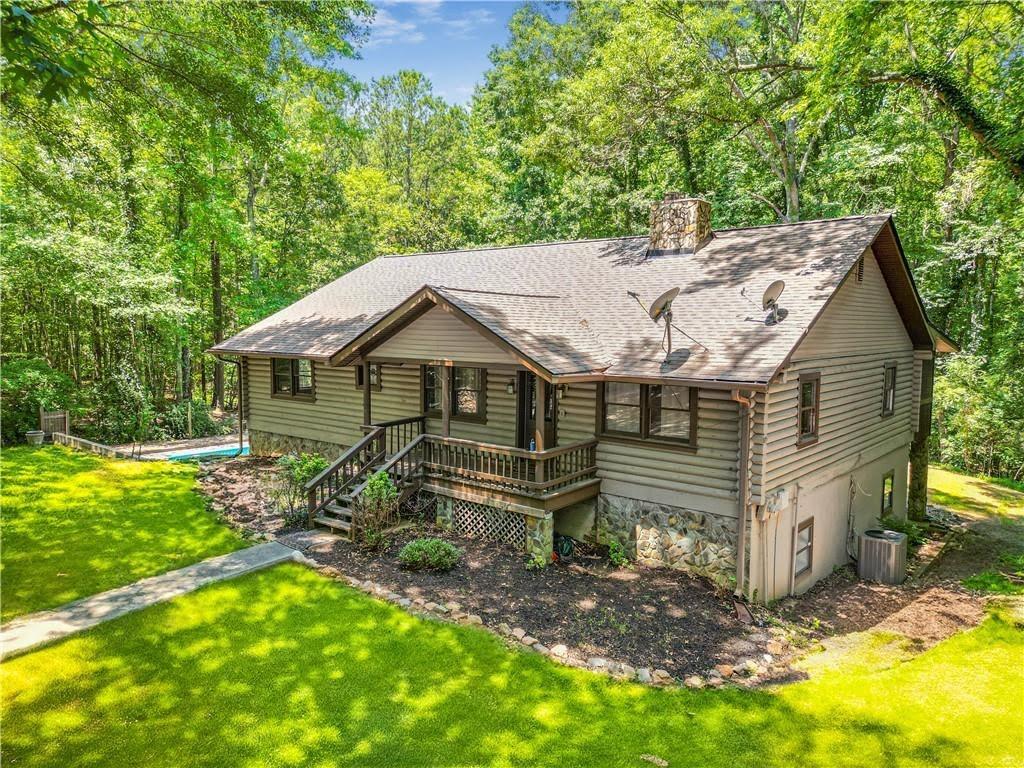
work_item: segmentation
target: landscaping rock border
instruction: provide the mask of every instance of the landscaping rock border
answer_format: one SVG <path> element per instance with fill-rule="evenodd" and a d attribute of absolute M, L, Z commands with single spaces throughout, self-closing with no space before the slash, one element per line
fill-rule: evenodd
<path fill-rule="evenodd" d="M 767 631 L 752 630 L 746 639 L 736 638 L 736 648 L 749 652 L 749 656 L 738 660 L 736 664 L 719 664 L 699 675 L 692 675 L 677 680 L 665 669 L 650 667 L 635 667 L 627 663 L 601 657 L 586 658 L 562 643 L 544 645 L 523 627 L 513 627 L 504 622 L 490 627 L 479 614 L 465 612 L 458 602 L 437 603 L 412 594 L 396 592 L 379 583 L 350 576 L 333 566 L 325 566 L 301 555 L 298 560 L 329 577 L 337 579 L 370 596 L 395 605 L 413 615 L 428 619 L 481 628 L 502 639 L 511 648 L 535 652 L 559 664 L 609 676 L 615 679 L 657 687 L 716 688 L 728 685 L 749 688 L 782 678 L 793 678 L 787 661 L 795 655 L 782 629 L 771 628 Z M 757 654 L 758 646 L 766 647 L 766 652 Z"/>

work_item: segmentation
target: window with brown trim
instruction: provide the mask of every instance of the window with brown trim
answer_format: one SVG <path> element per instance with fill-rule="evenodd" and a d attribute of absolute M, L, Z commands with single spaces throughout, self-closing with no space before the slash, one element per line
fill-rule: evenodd
<path fill-rule="evenodd" d="M 695 448 L 697 435 L 697 410 L 698 390 L 692 387 L 672 385 L 652 385 L 623 382 L 605 382 L 601 390 L 601 432 L 606 435 L 680 444 Z"/>
<path fill-rule="evenodd" d="M 798 444 L 802 445 L 815 442 L 818 438 L 820 406 L 820 372 L 800 374 L 798 382 Z"/>
<path fill-rule="evenodd" d="M 894 503 L 894 470 L 891 470 L 884 475 L 882 480 L 881 503 L 881 516 L 887 516 L 892 514 Z"/>
<path fill-rule="evenodd" d="M 885 364 L 884 371 L 883 387 L 882 410 L 882 417 L 892 416 L 895 411 L 896 381 L 897 365 L 894 361 Z"/>
<path fill-rule="evenodd" d="M 475 368 L 453 367 L 451 372 L 452 380 L 452 394 L 453 398 L 451 411 L 454 416 L 471 417 L 481 417 L 485 414 L 486 386 L 486 370 L 482 368 Z"/>
<path fill-rule="evenodd" d="M 377 363 L 369 363 L 371 389 L 374 391 L 381 391 L 382 387 L 382 376 L 381 365 Z M 363 365 L 357 365 L 355 369 L 355 387 L 361 390 L 365 387 L 364 382 L 365 374 Z"/>
<path fill-rule="evenodd" d="M 796 546 L 794 553 L 794 575 L 798 577 L 811 571 L 813 562 L 813 517 L 800 523 L 797 529 Z"/>
<path fill-rule="evenodd" d="M 452 418 L 474 421 L 483 421 L 486 417 L 486 368 L 451 367 L 426 365 L 421 367 L 422 385 L 422 402 L 424 414 L 438 417 L 441 413 L 443 376 L 448 376 L 450 395 L 450 411 Z"/>
<path fill-rule="evenodd" d="M 276 396 L 314 399 L 315 388 L 312 362 L 304 359 L 295 359 L 273 358 L 272 363 L 272 394 Z"/>

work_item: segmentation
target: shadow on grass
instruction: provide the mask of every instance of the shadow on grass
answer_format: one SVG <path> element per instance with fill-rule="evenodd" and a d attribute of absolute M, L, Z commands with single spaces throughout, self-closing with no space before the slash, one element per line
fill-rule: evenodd
<path fill-rule="evenodd" d="M 3 683 L 5 757 L 14 765 L 44 766 L 147 765 L 384 765 L 644 766 L 640 754 L 658 755 L 673 766 L 964 765 L 963 743 L 936 730 L 903 728 L 898 702 L 892 701 L 868 717 L 813 697 L 741 691 L 654 690 L 556 666 L 534 654 L 512 653 L 486 632 L 422 621 L 296 566 L 287 565 L 235 581 L 216 585 L 182 599 L 123 618 L 78 637 L 9 662 L 1 671 Z"/>

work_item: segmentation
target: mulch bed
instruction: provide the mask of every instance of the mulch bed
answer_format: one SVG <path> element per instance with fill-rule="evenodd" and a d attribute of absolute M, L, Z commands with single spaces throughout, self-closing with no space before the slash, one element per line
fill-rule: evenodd
<path fill-rule="evenodd" d="M 503 622 L 522 629 L 547 646 L 563 643 L 582 657 L 600 657 L 640 667 L 661 668 L 678 677 L 705 672 L 718 663 L 732 663 L 762 653 L 769 636 L 756 631 L 752 642 L 743 635 L 748 628 L 736 619 L 730 594 L 717 591 L 705 580 L 672 570 L 643 568 L 617 569 L 598 550 L 577 554 L 571 563 L 560 562 L 539 570 L 527 569 L 525 557 L 500 544 L 461 538 L 431 528 L 395 531 L 384 551 L 370 553 L 342 540 L 306 553 L 322 565 L 334 567 L 348 576 L 373 581 L 393 591 L 439 603 L 459 603 L 463 612 L 479 614 L 490 627 Z M 396 554 L 407 541 L 426 535 L 445 538 L 464 550 L 461 564 L 448 573 L 412 572 L 399 567 Z"/>
<path fill-rule="evenodd" d="M 273 537 L 292 531 L 299 530 L 301 526 L 288 524 L 278 508 L 273 495 L 273 483 L 279 469 L 274 458 L 256 457 L 245 457 L 224 461 L 218 461 L 201 464 L 198 479 L 201 488 L 212 500 L 212 507 L 231 524 L 249 534 L 257 536 Z"/>

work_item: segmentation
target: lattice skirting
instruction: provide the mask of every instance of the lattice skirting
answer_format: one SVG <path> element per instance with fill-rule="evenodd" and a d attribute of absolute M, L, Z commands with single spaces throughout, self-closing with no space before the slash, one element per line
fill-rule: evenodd
<path fill-rule="evenodd" d="M 521 514 L 503 511 L 489 506 L 457 499 L 452 501 L 452 528 L 454 532 L 467 537 L 507 543 L 520 550 L 526 546 L 526 521 Z"/>
<path fill-rule="evenodd" d="M 417 491 L 402 503 L 400 510 L 400 514 L 403 519 L 433 522 L 436 516 L 437 498 L 435 494 Z"/>

